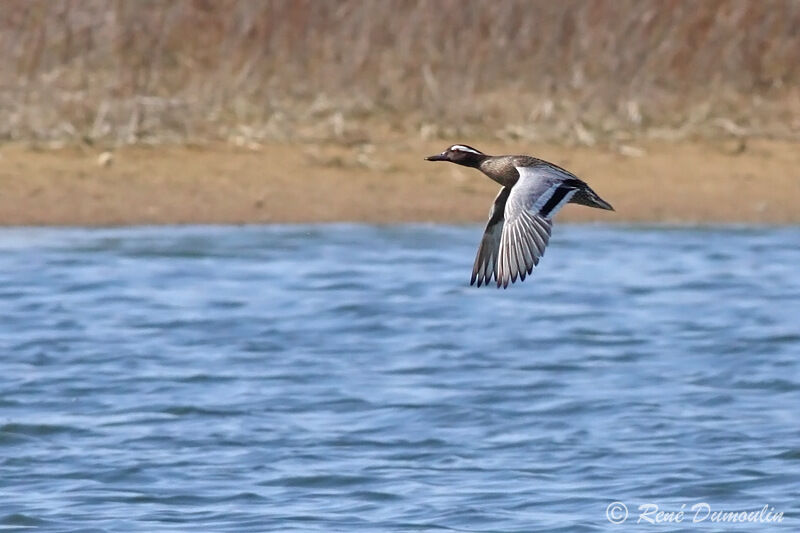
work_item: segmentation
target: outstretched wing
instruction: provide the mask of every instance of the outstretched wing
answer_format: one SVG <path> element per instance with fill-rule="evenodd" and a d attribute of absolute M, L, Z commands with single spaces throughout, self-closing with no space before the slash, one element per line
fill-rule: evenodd
<path fill-rule="evenodd" d="M 551 219 L 572 197 L 583 183 L 570 173 L 552 165 L 543 163 L 534 166 L 516 167 L 520 177 L 511 189 L 504 210 L 504 222 L 501 235 L 496 270 L 497 285 L 505 288 L 519 277 L 523 281 L 543 255 L 551 234 L 552 223 Z"/>
<path fill-rule="evenodd" d="M 474 265 L 470 284 L 473 285 L 477 282 L 478 287 L 491 281 L 496 274 L 497 259 L 504 222 L 504 211 L 510 191 L 510 187 L 503 187 L 495 198 L 483 236 L 477 254 Z"/>

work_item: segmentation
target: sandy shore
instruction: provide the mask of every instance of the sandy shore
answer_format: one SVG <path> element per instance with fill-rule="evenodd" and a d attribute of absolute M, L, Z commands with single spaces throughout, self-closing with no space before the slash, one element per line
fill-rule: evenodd
<path fill-rule="evenodd" d="M 442 150 L 448 142 L 420 142 L 375 144 L 368 148 L 321 144 L 271 144 L 240 148 L 224 145 L 193 147 L 133 147 L 115 150 L 110 159 L 95 148 L 37 150 L 17 145 L 0 146 L 0 225 L 111 225 L 189 223 L 250 223 L 351 221 L 384 223 L 413 221 L 474 222 L 484 221 L 498 187 L 476 171 L 449 164 L 424 162 L 422 157 Z M 487 153 L 529 153 L 560 164 L 583 178 L 618 210 L 615 214 L 573 205 L 562 210 L 557 219 L 573 221 L 712 223 L 729 222 L 800 223 L 800 147 L 794 143 L 764 140 L 728 141 L 673 144 L 641 144 L 621 150 L 605 147 L 582 148 L 472 141 Z"/>

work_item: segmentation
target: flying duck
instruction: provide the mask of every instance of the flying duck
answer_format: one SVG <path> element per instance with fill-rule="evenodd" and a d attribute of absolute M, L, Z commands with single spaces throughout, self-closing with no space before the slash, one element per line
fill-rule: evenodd
<path fill-rule="evenodd" d="M 488 284 L 494 277 L 498 287 L 506 288 L 518 278 L 522 281 L 530 274 L 543 255 L 551 234 L 552 218 L 566 203 L 575 203 L 605 210 L 614 210 L 610 204 L 599 197 L 586 183 L 570 172 L 552 163 L 526 155 L 511 155 L 493 156 L 485 154 L 467 145 L 455 144 L 441 153 L 427 157 L 427 161 L 446 161 L 478 169 L 491 179 L 503 186 L 494 201 L 478 251 L 471 277 L 471 285 Z"/>

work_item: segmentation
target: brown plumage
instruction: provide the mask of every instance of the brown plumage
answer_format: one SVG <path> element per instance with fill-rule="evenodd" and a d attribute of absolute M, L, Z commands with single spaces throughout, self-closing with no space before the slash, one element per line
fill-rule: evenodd
<path fill-rule="evenodd" d="M 446 161 L 478 169 L 490 178 L 503 186 L 494 201 L 473 268 L 471 284 L 487 284 L 494 279 L 499 287 L 505 288 L 517 279 L 524 280 L 537 264 L 543 255 L 551 234 L 552 218 L 566 203 L 575 203 L 601 209 L 613 210 L 612 206 L 601 198 L 584 182 L 568 171 L 556 165 L 534 157 L 523 155 L 490 156 L 466 145 L 453 145 L 443 152 L 426 158 L 430 161 Z"/>

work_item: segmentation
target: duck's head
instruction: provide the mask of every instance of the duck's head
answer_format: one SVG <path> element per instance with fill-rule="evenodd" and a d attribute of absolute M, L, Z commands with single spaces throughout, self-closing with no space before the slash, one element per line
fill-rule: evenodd
<path fill-rule="evenodd" d="M 439 154 L 426 157 L 427 161 L 447 161 L 466 166 L 477 166 L 488 156 L 484 154 L 476 149 L 466 145 L 461 144 L 457 144 L 451 146 Z"/>

